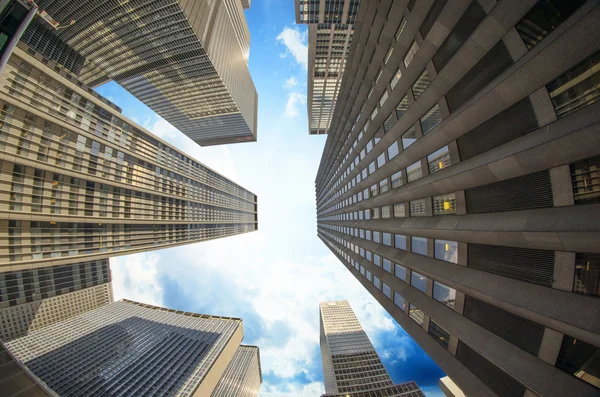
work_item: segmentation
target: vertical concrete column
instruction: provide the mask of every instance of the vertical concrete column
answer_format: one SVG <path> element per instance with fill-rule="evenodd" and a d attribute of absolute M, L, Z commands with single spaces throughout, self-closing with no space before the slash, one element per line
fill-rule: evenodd
<path fill-rule="evenodd" d="M 456 141 L 457 140 L 453 141 L 448 144 L 448 148 L 451 164 L 454 165 L 460 162 L 460 159 L 458 146 Z"/>
<path fill-rule="evenodd" d="M 450 335 L 448 350 L 453 356 L 455 356 L 457 351 L 457 348 L 459 340 L 457 337 L 451 334 Z"/>
<path fill-rule="evenodd" d="M 456 214 L 459 215 L 463 215 L 467 214 L 466 203 L 465 193 L 464 190 L 460 190 L 462 191 L 455 192 L 456 204 Z"/>
<path fill-rule="evenodd" d="M 574 276 L 576 253 L 572 252 L 556 251 L 555 256 L 553 282 L 552 287 L 556 289 L 567 291 L 573 291 L 574 280 Z"/>
<path fill-rule="evenodd" d="M 427 256 L 432 257 L 436 256 L 435 255 L 435 252 L 434 239 L 428 238 L 427 241 Z"/>
<path fill-rule="evenodd" d="M 519 59 L 528 52 L 528 50 L 522 39 L 514 27 L 512 27 L 502 39 L 513 61 L 515 61 Z"/>
<path fill-rule="evenodd" d="M 458 313 L 462 315 L 464 310 L 465 299 L 465 295 L 464 293 L 460 291 L 456 291 L 455 301 L 455 305 L 454 310 Z"/>
<path fill-rule="evenodd" d="M 424 314 L 424 320 L 422 325 L 421 326 L 426 333 L 428 332 L 430 321 L 430 317 L 428 315 Z"/>
<path fill-rule="evenodd" d="M 543 337 L 539 352 L 537 357 L 553 366 L 555 365 L 561 347 L 564 334 L 549 328 L 545 328 Z"/>
<path fill-rule="evenodd" d="M 448 105 L 445 96 L 443 98 L 442 96 L 438 102 L 438 104 L 440 111 L 440 113 L 442 120 L 448 117 L 450 114 L 449 106 Z"/>
<path fill-rule="evenodd" d="M 432 198 L 425 198 L 427 216 L 433 216 L 433 211 Z"/>
<path fill-rule="evenodd" d="M 538 121 L 538 125 L 541 127 L 551 123 L 557 120 L 556 113 L 549 94 L 545 86 L 540 88 L 530 95 L 529 98 L 532 104 L 536 117 Z"/>
<path fill-rule="evenodd" d="M 457 264 L 463 266 L 467 266 L 468 250 L 468 244 L 464 242 L 458 242 L 457 246 L 458 244 L 457 251 L 458 249 L 457 258 Z"/>
<path fill-rule="evenodd" d="M 574 198 L 571 175 L 570 169 L 569 165 L 564 165 L 550 169 L 550 176 L 552 188 L 553 199 L 553 203 L 555 207 L 574 205 Z"/>

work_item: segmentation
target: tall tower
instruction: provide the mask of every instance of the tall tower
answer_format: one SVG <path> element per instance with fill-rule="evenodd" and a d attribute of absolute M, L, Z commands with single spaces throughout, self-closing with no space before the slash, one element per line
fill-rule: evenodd
<path fill-rule="evenodd" d="M 325 387 L 327 396 L 353 396 L 355 392 L 380 392 L 387 396 L 424 397 L 416 383 L 411 382 L 400 385 L 394 385 L 385 368 L 349 304 L 348 301 L 320 302 L 320 343 L 323 366 Z"/>
<path fill-rule="evenodd" d="M 261 370 L 259 348 L 255 346 L 241 345 L 237 350 L 234 356 L 210 397 L 257 397 L 262 381 L 262 374 Z"/>
<path fill-rule="evenodd" d="M 296 24 L 308 24 L 308 106 L 309 134 L 327 134 L 332 118 L 352 40 L 355 20 L 360 0 L 322 0 L 318 1 L 306 0 L 295 0 L 296 14 Z"/>
<path fill-rule="evenodd" d="M 39 8 L 61 25 L 60 30 L 56 30 L 43 20 L 36 19 L 24 34 L 23 41 L 45 57 L 63 64 L 78 76 L 78 80 L 93 88 L 113 79 L 175 127 L 202 146 L 253 141 L 257 139 L 257 108 L 258 96 L 248 69 L 250 35 L 243 11 L 250 6 L 250 1 L 234 0 L 164 0 L 113 2 L 105 0 L 38 0 Z"/>
<path fill-rule="evenodd" d="M 83 396 L 107 394 L 116 395 L 173 396 L 210 396 L 237 352 L 243 336 L 242 319 L 185 312 L 147 305 L 127 300 L 122 300 L 29 333 L 25 336 L 4 343 L 4 348 L 35 382 L 53 395 L 68 396 Z"/>
<path fill-rule="evenodd" d="M 87 87 L 60 65 L 34 52 L 21 41 L 0 77 L 0 271 L 27 270 L 102 260 L 110 257 L 181 245 L 257 230 L 257 204 L 255 195 L 186 155 L 122 115 L 119 108 Z"/>
<path fill-rule="evenodd" d="M 467 396 L 597 396 L 600 392 L 600 244 L 600 172 L 600 6 L 598 1 L 414 1 L 379 0 L 361 3 L 344 78 L 316 180 L 318 235 L 325 244 Z"/>

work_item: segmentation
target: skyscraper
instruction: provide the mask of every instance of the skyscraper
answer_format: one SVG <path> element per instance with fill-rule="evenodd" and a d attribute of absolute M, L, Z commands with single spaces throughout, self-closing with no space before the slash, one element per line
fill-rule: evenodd
<path fill-rule="evenodd" d="M 38 6 L 56 23 L 64 26 L 57 31 L 42 19 L 36 19 L 25 33 L 23 41 L 45 57 L 67 66 L 86 86 L 95 87 L 110 80 L 116 81 L 167 121 L 202 146 L 219 144 L 256 141 L 257 133 L 257 94 L 248 69 L 248 61 L 250 36 L 244 15 L 244 8 L 250 5 L 249 1 L 233 0 L 160 0 L 123 2 L 82 0 L 38 0 Z"/>
<path fill-rule="evenodd" d="M 40 386 L 61 396 L 83 396 L 107 394 L 119 395 L 168 396 L 210 396 L 236 353 L 243 336 L 242 319 L 184 312 L 123 300 L 114 303 L 29 333 L 25 336 L 4 343 L 5 349 Z"/>
<path fill-rule="evenodd" d="M 355 20 L 360 0 L 295 0 L 296 18 L 296 23 L 308 25 L 308 106 L 309 134 L 327 134 L 329 129 L 339 91 L 344 70 L 351 43 Z"/>
<path fill-rule="evenodd" d="M 377 300 L 468 396 L 594 396 L 599 394 L 600 309 L 599 184 L 600 152 L 600 73 L 600 7 L 597 1 L 405 1 L 384 0 L 361 3 L 340 95 L 316 179 L 318 235 Z"/>
<path fill-rule="evenodd" d="M 347 301 L 320 302 L 320 342 L 326 392 L 329 397 L 338 396 L 363 396 L 364 394 L 358 392 L 372 392 L 374 396 L 382 394 L 388 396 L 425 397 L 415 382 L 410 382 L 395 386 L 366 334 Z"/>
<path fill-rule="evenodd" d="M 255 346 L 240 345 L 237 350 L 233 358 L 221 378 L 215 389 L 210 397 L 257 397 L 262 381 L 262 376 L 260 362 L 259 348 Z"/>
<path fill-rule="evenodd" d="M 0 340 L 6 341 L 21 336 L 26 333 L 80 314 L 112 302 L 113 298 L 110 269 L 107 258 L 102 260 L 32 269 L 4 272 L 0 273 Z"/>
<path fill-rule="evenodd" d="M 26 270 L 101 260 L 114 256 L 170 247 L 252 231 L 257 229 L 257 204 L 255 195 L 189 157 L 123 116 L 119 108 L 84 85 L 58 64 L 43 57 L 21 42 L 0 77 L 0 267 L 0 271 Z"/>

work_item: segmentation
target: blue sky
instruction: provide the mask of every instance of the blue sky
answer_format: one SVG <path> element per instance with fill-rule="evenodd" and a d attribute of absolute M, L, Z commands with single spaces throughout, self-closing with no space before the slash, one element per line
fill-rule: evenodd
<path fill-rule="evenodd" d="M 308 135 L 306 108 L 306 27 L 295 25 L 293 0 L 254 0 L 246 15 L 251 34 L 250 70 L 259 95 L 258 143 L 200 148 L 113 82 L 101 87 L 99 92 L 123 108 L 124 114 L 195 158 L 257 194 L 259 206 L 259 232 L 176 248 L 111 259 L 115 297 L 132 299 L 181 310 L 240 317 L 244 319 L 245 343 L 259 345 L 264 379 L 260 396 L 318 397 L 324 391 L 319 345 L 319 300 L 348 299 L 395 382 L 415 380 L 429 396 L 442 396 L 436 384 L 444 374 L 405 332 L 364 289 L 316 236 L 314 179 L 326 137 Z"/>

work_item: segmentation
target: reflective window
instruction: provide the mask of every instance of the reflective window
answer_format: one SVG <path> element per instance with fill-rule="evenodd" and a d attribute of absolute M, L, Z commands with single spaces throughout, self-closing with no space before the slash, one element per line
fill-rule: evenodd
<path fill-rule="evenodd" d="M 590 254 L 576 253 L 575 270 L 575 277 L 573 291 L 574 292 L 587 295 L 600 296 L 600 254 Z"/>
<path fill-rule="evenodd" d="M 449 332 L 436 323 L 431 319 L 430 321 L 428 333 L 442 346 L 447 349 L 450 341 L 450 336 Z"/>
<path fill-rule="evenodd" d="M 421 124 L 422 130 L 424 135 L 432 129 L 441 122 L 441 114 L 439 108 L 437 104 L 427 112 L 421 119 Z"/>
<path fill-rule="evenodd" d="M 381 257 L 379 255 L 375 254 L 373 254 L 373 263 L 379 267 L 381 267 Z"/>
<path fill-rule="evenodd" d="M 377 231 L 373 231 L 373 242 L 380 243 L 381 241 L 381 233 Z"/>
<path fill-rule="evenodd" d="M 413 85 L 412 88 L 413 93 L 415 101 L 416 101 L 425 90 L 431 82 L 431 80 L 428 75 L 426 68 Z"/>
<path fill-rule="evenodd" d="M 395 276 L 400 279 L 406 282 L 406 268 L 398 264 L 395 264 Z"/>
<path fill-rule="evenodd" d="M 392 79 L 389 84 L 391 89 L 393 90 L 399 81 L 402 75 L 400 68 L 398 68 Z"/>
<path fill-rule="evenodd" d="M 576 204 L 585 203 L 591 203 L 600 202 L 600 156 L 594 156 L 596 157 L 589 158 L 570 164 L 570 168 L 573 190 L 574 198 Z"/>
<path fill-rule="evenodd" d="M 372 252 L 368 250 L 366 250 L 366 258 L 368 261 L 372 261 Z"/>
<path fill-rule="evenodd" d="M 412 304 L 409 304 L 409 317 L 411 318 L 420 325 L 422 325 L 424 321 L 424 314 L 422 311 Z"/>
<path fill-rule="evenodd" d="M 369 174 L 372 174 L 377 170 L 375 161 L 374 161 L 370 163 L 368 167 L 369 171 Z"/>
<path fill-rule="evenodd" d="M 381 213 L 382 219 L 387 219 L 391 218 L 390 206 L 383 206 L 385 207 L 381 207 Z"/>
<path fill-rule="evenodd" d="M 392 293 L 391 289 L 387 284 L 383 283 L 383 285 L 382 292 L 390 299 L 392 299 Z"/>
<path fill-rule="evenodd" d="M 600 348 L 577 338 L 564 334 L 563 339 L 556 363 L 556 367 L 585 381 L 597 387 L 600 380 Z"/>
<path fill-rule="evenodd" d="M 364 277 L 365 273 L 365 269 L 361 264 L 360 268 L 360 272 Z"/>
<path fill-rule="evenodd" d="M 371 272 L 367 270 L 366 272 L 366 276 L 369 281 L 372 281 L 372 274 Z"/>
<path fill-rule="evenodd" d="M 385 270 L 390 273 L 392 273 L 392 265 L 390 260 L 383 258 L 382 266 L 384 270 Z"/>
<path fill-rule="evenodd" d="M 404 63 L 405 67 L 409 67 L 408 66 L 414 58 L 419 48 L 418 44 L 414 40 L 413 43 L 404 58 Z"/>
<path fill-rule="evenodd" d="M 407 179 L 409 183 L 416 180 L 420 179 L 423 175 L 421 164 L 421 161 L 418 161 L 408 166 L 406 170 L 407 174 Z"/>
<path fill-rule="evenodd" d="M 408 96 L 404 96 L 402 100 L 400 101 L 396 107 L 396 114 L 398 119 L 399 119 L 405 114 L 409 107 L 409 101 Z"/>
<path fill-rule="evenodd" d="M 444 146 L 433 153 L 427 156 L 429 174 L 432 174 L 448 167 L 451 165 L 450 157 L 449 153 L 448 146 Z"/>
<path fill-rule="evenodd" d="M 379 102 L 379 106 L 382 107 L 388 98 L 389 97 L 388 92 L 386 89 L 380 98 Z"/>
<path fill-rule="evenodd" d="M 414 237 L 411 237 L 411 248 L 412 252 L 423 255 L 427 255 L 427 238 L 417 237 L 412 236 Z"/>
<path fill-rule="evenodd" d="M 402 178 L 403 173 L 402 170 L 395 173 L 391 176 L 391 182 L 392 188 L 396 188 L 402 185 L 403 185 L 403 176 Z"/>
<path fill-rule="evenodd" d="M 405 311 L 406 307 L 406 303 L 405 299 L 396 292 L 394 294 L 394 302 L 396 305 L 397 306 L 404 311 Z"/>
<path fill-rule="evenodd" d="M 398 41 L 400 37 L 400 36 L 403 31 L 405 27 L 407 22 L 406 18 L 403 18 L 395 34 L 395 40 Z"/>
<path fill-rule="evenodd" d="M 428 199 L 420 199 L 418 200 L 414 200 L 409 202 L 410 212 L 410 216 L 413 217 L 418 217 L 427 216 L 427 207 L 426 200 Z"/>
<path fill-rule="evenodd" d="M 458 244 L 454 241 L 443 240 L 437 239 L 433 241 L 435 241 L 435 258 L 453 263 L 457 263 L 458 249 L 457 250 Z"/>
<path fill-rule="evenodd" d="M 383 153 L 377 157 L 377 168 L 381 168 L 386 162 L 385 156 L 385 152 Z"/>
<path fill-rule="evenodd" d="M 404 203 L 400 204 L 396 204 L 392 207 L 394 207 L 394 217 L 397 218 L 403 218 L 407 216 L 405 208 L 406 208 Z"/>
<path fill-rule="evenodd" d="M 379 189 L 380 193 L 383 193 L 388 191 L 389 189 L 389 185 L 388 180 L 387 178 L 381 181 L 380 181 L 379 185 Z"/>
<path fill-rule="evenodd" d="M 434 196 L 432 200 L 433 202 L 433 211 L 434 215 L 452 214 L 456 213 L 456 198 L 454 193 L 438 196 Z"/>
<path fill-rule="evenodd" d="M 373 278 L 373 284 L 374 284 L 376 288 L 380 290 L 381 288 L 381 284 L 380 279 L 375 276 Z"/>
<path fill-rule="evenodd" d="M 388 246 L 392 246 L 392 237 L 391 233 L 387 233 L 385 231 L 382 235 L 382 240 L 383 244 Z"/>
<path fill-rule="evenodd" d="M 384 59 L 384 64 L 387 64 L 390 58 L 393 53 L 393 48 L 391 45 Z"/>
<path fill-rule="evenodd" d="M 438 282 L 434 280 L 433 293 L 433 298 L 438 301 L 451 308 L 455 308 L 456 290 Z"/>
<path fill-rule="evenodd" d="M 424 293 L 426 293 L 427 283 L 427 278 L 424 276 L 414 271 L 411 274 L 411 285 L 417 289 Z"/>
<path fill-rule="evenodd" d="M 395 234 L 394 237 L 395 244 L 395 248 L 401 249 L 403 250 L 407 250 L 407 236 L 398 234 Z"/>
<path fill-rule="evenodd" d="M 391 129 L 395 124 L 397 120 L 396 115 L 393 111 L 385 121 L 383 125 L 383 129 L 384 133 L 386 133 L 391 130 Z"/>
<path fill-rule="evenodd" d="M 378 108 L 376 107 L 375 107 L 370 116 L 371 121 L 372 120 L 377 116 L 378 112 Z"/>

